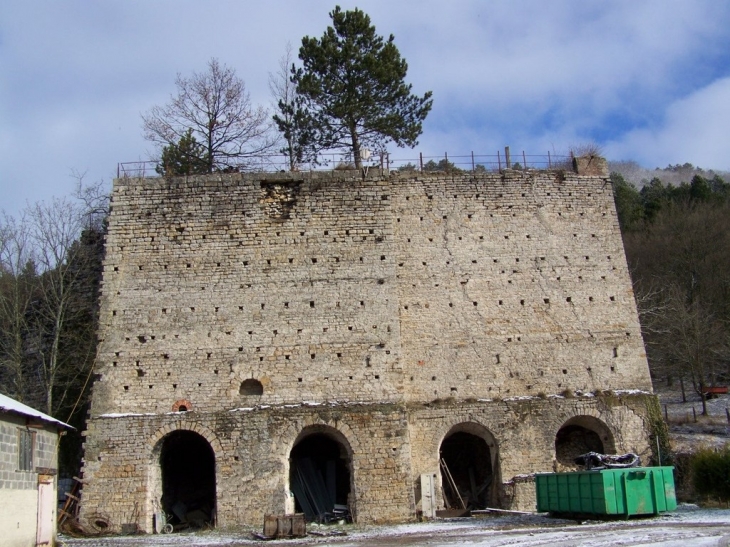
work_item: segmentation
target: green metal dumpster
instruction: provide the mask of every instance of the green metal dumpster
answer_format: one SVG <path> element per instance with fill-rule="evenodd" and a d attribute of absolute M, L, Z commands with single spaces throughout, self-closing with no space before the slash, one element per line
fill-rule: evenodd
<path fill-rule="evenodd" d="M 673 466 L 597 470 L 578 472 L 536 474 L 537 511 L 567 514 L 586 514 L 627 517 L 634 515 L 646 515 L 675 510 L 677 506 L 673 473 Z"/>

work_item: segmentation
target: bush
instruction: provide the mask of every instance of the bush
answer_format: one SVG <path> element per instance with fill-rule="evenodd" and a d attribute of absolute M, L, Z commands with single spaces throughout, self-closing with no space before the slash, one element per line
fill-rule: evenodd
<path fill-rule="evenodd" d="M 721 450 L 717 451 L 710 449 L 701 449 L 693 455 L 691 465 L 694 487 L 699 496 L 709 498 L 714 498 L 720 501 L 730 501 L 730 442 Z"/>

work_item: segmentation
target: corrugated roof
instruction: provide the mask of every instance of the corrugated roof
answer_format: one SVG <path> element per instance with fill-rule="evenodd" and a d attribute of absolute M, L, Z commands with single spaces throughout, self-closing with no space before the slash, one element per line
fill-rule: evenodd
<path fill-rule="evenodd" d="M 67 428 L 74 429 L 73 427 L 15 400 L 5 395 L 0 394 L 0 412 L 6 412 L 24 415 L 25 416 L 36 418 L 49 423 L 53 423 Z"/>

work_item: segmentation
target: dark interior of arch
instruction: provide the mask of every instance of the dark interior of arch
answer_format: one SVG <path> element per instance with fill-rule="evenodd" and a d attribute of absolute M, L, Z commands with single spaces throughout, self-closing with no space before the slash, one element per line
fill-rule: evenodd
<path fill-rule="evenodd" d="M 350 518 L 349 498 L 351 481 L 350 462 L 346 449 L 342 444 L 322 433 L 318 433 L 307 436 L 295 445 L 290 454 L 290 486 L 295 498 L 297 512 L 303 512 L 308 522 L 328 522 Z"/>
<path fill-rule="evenodd" d="M 555 443 L 556 459 L 560 463 L 567 466 L 575 466 L 574 462 L 575 458 L 588 452 L 593 452 L 604 453 L 604 445 L 598 433 L 582 426 L 573 424 L 562 427 L 558 432 L 556 436 Z"/>
<path fill-rule="evenodd" d="M 441 476 L 444 494 L 444 499 L 447 509 L 482 509 L 488 506 L 493 478 L 491 452 L 485 440 L 478 436 L 464 432 L 456 432 L 449 436 L 442 442 L 440 450 L 441 466 Z"/>
<path fill-rule="evenodd" d="M 263 395 L 263 386 L 261 382 L 257 380 L 253 379 L 246 379 L 241 385 L 239 391 L 240 395 Z"/>
<path fill-rule="evenodd" d="M 164 439 L 160 456 L 162 483 L 162 492 L 161 505 L 171 524 L 187 524 L 194 527 L 204 527 L 214 524 L 216 501 L 215 455 L 207 439 L 196 433 L 189 431 L 174 431 Z"/>

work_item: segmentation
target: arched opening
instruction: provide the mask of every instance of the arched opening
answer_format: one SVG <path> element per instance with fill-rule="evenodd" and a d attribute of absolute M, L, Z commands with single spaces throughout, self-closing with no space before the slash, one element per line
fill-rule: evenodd
<path fill-rule="evenodd" d="M 464 423 L 453 427 L 442 441 L 439 452 L 442 490 L 444 497 L 444 504 L 447 509 L 466 510 L 498 507 L 496 470 L 494 468 L 496 446 L 493 438 L 487 430 L 478 424 Z"/>
<path fill-rule="evenodd" d="M 162 490 L 160 504 L 167 517 L 167 522 L 173 525 L 186 525 L 199 528 L 215 525 L 216 497 L 215 455 L 207 440 L 197 433 L 186 430 L 176 430 L 162 439 L 159 459 L 161 474 Z"/>
<path fill-rule="evenodd" d="M 255 379 L 246 379 L 241 385 L 239 390 L 239 394 L 243 396 L 259 396 L 263 394 L 263 386 L 261 382 Z"/>
<path fill-rule="evenodd" d="M 290 452 L 290 488 L 294 495 L 296 512 L 304 512 L 306 521 L 324 523 L 342 521 L 351 521 L 355 511 L 352 506 L 353 494 L 352 466 L 351 453 L 345 439 L 338 433 L 317 428 L 302 433 Z"/>
<path fill-rule="evenodd" d="M 574 469 L 578 467 L 573 460 L 579 456 L 588 452 L 597 452 L 603 454 L 613 454 L 615 450 L 613 438 L 607 426 L 599 420 L 591 416 L 576 416 L 567 421 L 558 431 L 555 438 L 555 454 L 558 466 L 564 469 Z"/>

